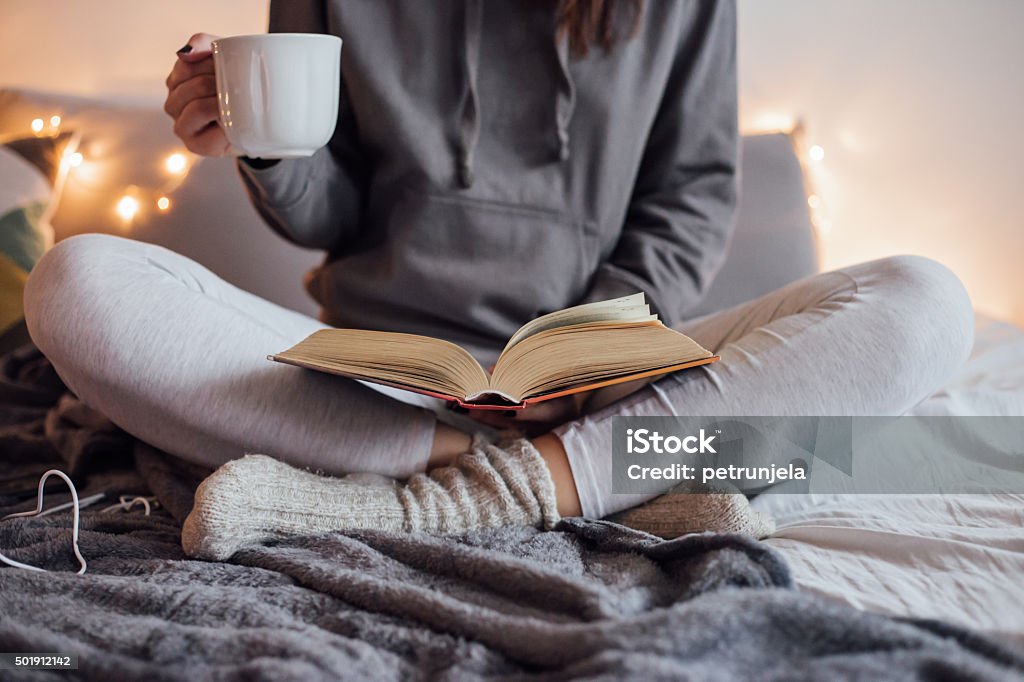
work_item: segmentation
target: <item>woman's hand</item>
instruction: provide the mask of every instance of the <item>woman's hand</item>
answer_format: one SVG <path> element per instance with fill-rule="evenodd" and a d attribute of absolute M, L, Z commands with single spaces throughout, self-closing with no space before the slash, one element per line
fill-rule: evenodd
<path fill-rule="evenodd" d="M 595 412 L 636 392 L 659 377 L 649 377 L 641 379 L 609 386 L 591 391 L 582 392 L 533 404 L 519 410 L 498 411 L 486 410 L 471 410 L 469 416 L 478 422 L 500 429 L 517 429 L 532 437 L 546 433 L 557 426 Z"/>
<path fill-rule="evenodd" d="M 218 103 L 211 44 L 218 36 L 200 33 L 192 36 L 183 48 L 178 51 L 178 58 L 166 80 L 168 94 L 164 104 L 164 110 L 174 121 L 173 131 L 191 152 L 201 155 L 217 157 L 227 155 L 231 147 L 218 123 Z"/>
<path fill-rule="evenodd" d="M 514 429 L 522 431 L 529 437 L 543 434 L 557 426 L 577 418 L 583 414 L 583 409 L 592 392 L 582 392 L 529 405 L 522 409 L 504 411 L 486 410 L 471 410 L 469 416 L 480 423 L 500 429 Z"/>

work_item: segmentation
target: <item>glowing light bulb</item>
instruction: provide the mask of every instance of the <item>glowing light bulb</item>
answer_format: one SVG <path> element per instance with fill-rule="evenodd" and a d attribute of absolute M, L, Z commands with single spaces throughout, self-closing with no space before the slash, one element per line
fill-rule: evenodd
<path fill-rule="evenodd" d="M 83 163 L 84 159 L 83 154 L 79 152 L 75 152 L 70 154 L 66 157 L 68 165 L 73 168 L 77 168 Z"/>
<path fill-rule="evenodd" d="M 53 115 L 50 119 L 50 125 L 55 128 L 59 127 L 61 123 L 61 116 L 57 115 Z"/>
<path fill-rule="evenodd" d="M 185 155 L 179 152 L 175 152 L 168 156 L 165 161 L 165 168 L 169 173 L 177 175 L 181 174 L 186 170 L 187 164 L 187 159 Z"/>
<path fill-rule="evenodd" d="M 133 196 L 126 194 L 119 199 L 116 205 L 116 210 L 119 216 L 125 221 L 131 221 L 139 211 L 140 205 L 138 200 Z"/>
<path fill-rule="evenodd" d="M 822 161 L 825 157 L 825 151 L 823 147 L 819 145 L 814 145 L 809 148 L 808 153 L 810 159 L 814 161 Z"/>
<path fill-rule="evenodd" d="M 169 198 L 165 196 L 162 196 L 157 199 L 156 204 L 157 208 L 161 211 L 166 211 L 170 209 L 171 203 Z"/>
<path fill-rule="evenodd" d="M 43 119 L 39 118 L 34 118 L 31 123 L 31 128 L 33 132 L 38 133 L 42 131 L 44 124 Z"/>
<path fill-rule="evenodd" d="M 793 115 L 774 111 L 763 111 L 752 117 L 751 124 L 751 129 L 747 132 L 756 133 L 785 132 L 789 132 L 796 128 L 797 122 Z"/>

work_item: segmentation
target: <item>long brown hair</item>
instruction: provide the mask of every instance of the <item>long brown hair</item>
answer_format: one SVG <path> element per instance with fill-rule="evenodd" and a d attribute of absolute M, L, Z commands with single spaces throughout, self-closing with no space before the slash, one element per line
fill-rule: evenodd
<path fill-rule="evenodd" d="M 578 57 L 585 57 L 594 44 L 609 52 L 618 40 L 624 36 L 628 39 L 636 33 L 643 10 L 644 0 L 560 0 L 557 18 L 557 34 L 559 38 L 567 33 L 571 53 Z"/>

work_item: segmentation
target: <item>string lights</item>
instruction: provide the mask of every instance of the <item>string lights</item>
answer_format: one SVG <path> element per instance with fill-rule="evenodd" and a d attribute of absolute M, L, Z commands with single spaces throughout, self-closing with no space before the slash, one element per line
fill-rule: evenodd
<path fill-rule="evenodd" d="M 139 211 L 140 207 L 140 202 L 132 193 L 126 193 L 116 203 L 115 209 L 119 216 L 126 222 L 131 222 Z M 129 192 L 131 192 L 133 188 L 129 188 Z"/>
<path fill-rule="evenodd" d="M 806 154 L 805 159 L 811 163 L 804 163 L 807 189 L 808 193 L 807 204 L 810 210 L 811 221 L 820 236 L 828 235 L 832 229 L 832 222 L 825 202 L 817 188 L 827 185 L 827 174 L 823 164 L 826 156 L 824 147 L 819 144 L 813 144 L 806 148 Z"/>
<path fill-rule="evenodd" d="M 761 111 L 744 121 L 744 129 L 749 128 L 751 132 L 759 134 L 779 133 L 790 134 L 800 126 L 800 121 L 793 116 L 789 114 L 777 111 Z"/>
<path fill-rule="evenodd" d="M 161 168 L 169 178 L 159 186 L 149 189 L 134 185 L 126 186 L 114 203 L 113 210 L 125 226 L 129 225 L 147 209 L 165 213 L 172 209 L 173 203 L 170 196 L 186 177 L 193 162 L 193 156 L 183 151 L 175 150 L 170 152 L 162 159 Z M 38 137 L 56 137 L 60 132 L 62 117 L 59 113 L 46 117 L 33 118 L 30 123 L 30 129 Z M 81 151 L 67 149 L 61 159 L 62 168 L 69 172 L 92 165 Z"/>
<path fill-rule="evenodd" d="M 182 175 L 187 169 L 187 159 L 184 153 L 178 152 L 174 152 L 167 156 L 164 163 L 165 170 L 174 175 Z"/>
<path fill-rule="evenodd" d="M 743 116 L 742 129 L 745 134 L 773 134 L 780 133 L 788 136 L 792 141 L 803 170 L 807 201 L 811 222 L 820 238 L 829 234 L 832 229 L 832 221 L 825 195 L 835 197 L 835 189 L 829 169 L 825 163 L 826 150 L 820 143 L 808 143 L 806 126 L 800 118 L 783 112 L 770 110 L 761 110 Z M 845 134 L 850 137 L 848 130 Z"/>
<path fill-rule="evenodd" d="M 192 156 L 182 151 L 171 151 L 163 159 L 162 168 L 170 178 L 159 187 L 148 190 L 136 185 L 126 187 L 115 202 L 114 211 L 125 225 L 129 225 L 149 206 L 162 213 L 170 211 L 173 206 L 170 195 L 184 179 L 190 169 Z M 800 142 L 805 131 L 802 122 L 790 115 L 774 112 L 763 112 L 754 119 L 755 127 L 762 131 L 783 132 L 794 137 L 803 151 L 801 158 L 818 166 L 824 161 L 826 154 L 823 145 L 815 144 L 804 147 Z M 814 189 L 815 183 L 808 177 L 808 205 L 813 223 L 821 235 L 830 232 L 831 223 L 826 213 L 825 201 Z M 62 120 L 61 114 L 52 114 L 48 120 L 41 117 L 32 119 L 29 127 L 36 136 L 58 135 Z M 73 151 L 63 154 L 62 163 L 69 171 L 82 167 L 87 161 L 82 152 Z"/>

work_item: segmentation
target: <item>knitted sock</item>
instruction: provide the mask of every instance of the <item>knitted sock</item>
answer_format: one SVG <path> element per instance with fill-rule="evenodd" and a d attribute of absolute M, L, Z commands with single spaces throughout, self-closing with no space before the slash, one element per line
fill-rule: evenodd
<path fill-rule="evenodd" d="M 671 539 L 685 534 L 709 531 L 719 533 L 740 533 L 762 539 L 775 531 L 775 522 L 770 516 L 753 510 L 743 493 L 728 492 L 723 488 L 713 488 L 699 485 L 682 493 L 680 488 L 660 496 L 643 505 L 609 516 L 608 520 L 667 539 Z M 693 490 L 703 490 L 708 492 L 690 492 Z"/>
<path fill-rule="evenodd" d="M 552 527 L 558 520 L 554 485 L 544 460 L 530 442 L 521 438 L 494 445 L 475 439 L 471 450 L 459 456 L 454 465 L 411 476 L 407 481 L 368 481 L 363 477 L 330 478 L 292 467 L 264 455 L 250 455 L 223 465 L 198 487 L 194 507 L 183 527 L 182 542 L 187 555 L 223 561 L 242 548 L 272 539 L 350 529 L 455 533 L 477 528 L 516 525 Z"/>

